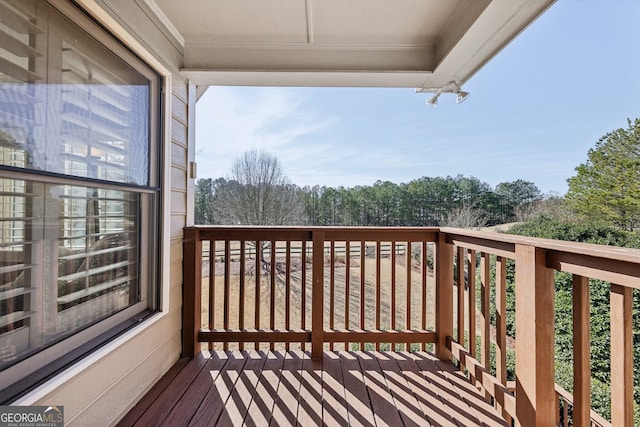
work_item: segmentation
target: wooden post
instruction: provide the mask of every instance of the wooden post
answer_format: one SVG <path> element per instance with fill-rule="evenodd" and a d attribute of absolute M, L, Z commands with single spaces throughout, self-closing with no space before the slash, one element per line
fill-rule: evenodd
<path fill-rule="evenodd" d="M 323 356 L 324 322 L 323 318 L 324 304 L 323 300 L 324 286 L 324 231 L 313 230 L 312 235 L 313 244 L 312 277 L 312 329 L 311 333 L 312 347 L 312 359 L 321 360 Z"/>
<path fill-rule="evenodd" d="M 446 344 L 447 338 L 453 335 L 453 245 L 446 242 L 446 234 L 439 231 L 436 246 L 436 309 L 436 326 L 437 339 L 436 346 L 436 356 L 442 360 L 452 360 L 452 355 Z"/>
<path fill-rule="evenodd" d="M 591 370 L 590 359 L 591 355 L 590 348 L 590 302 L 589 279 L 585 276 L 573 275 L 573 339 L 574 347 L 573 351 L 574 357 L 574 388 L 573 392 L 574 396 L 573 418 L 574 424 L 578 426 L 590 424 L 590 412 L 591 408 L 590 393 L 590 386 Z"/>
<path fill-rule="evenodd" d="M 200 343 L 198 339 L 198 332 L 200 328 L 201 314 L 202 242 L 201 242 L 198 228 L 190 227 L 184 229 L 183 258 L 183 291 L 182 312 L 183 316 L 182 327 L 182 357 L 194 358 L 196 354 L 200 352 Z M 210 253 L 212 263 L 214 254 Z"/>
<path fill-rule="evenodd" d="M 516 258 L 516 372 L 516 425 L 537 426 L 552 426 L 555 422 L 556 399 L 554 371 L 554 277 L 553 270 L 546 268 L 545 251 L 540 248 L 517 244 L 515 248 Z"/>
<path fill-rule="evenodd" d="M 610 299 L 611 333 L 611 421 L 613 426 L 633 426 L 633 410 L 634 406 L 633 395 L 633 380 L 634 376 L 633 367 L 632 294 L 632 288 L 611 284 Z"/>

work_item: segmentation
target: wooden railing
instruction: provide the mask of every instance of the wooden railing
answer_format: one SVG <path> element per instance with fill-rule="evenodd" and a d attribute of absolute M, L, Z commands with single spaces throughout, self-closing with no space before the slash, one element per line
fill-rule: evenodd
<path fill-rule="evenodd" d="M 371 233 L 371 229 L 333 228 L 300 229 L 288 228 L 233 229 L 229 228 L 191 228 L 186 230 L 185 258 L 194 262 L 185 268 L 185 283 L 197 283 L 191 295 L 185 295 L 185 301 L 202 301 L 204 291 L 204 304 L 194 306 L 193 320 L 189 314 L 188 323 L 200 326 L 192 339 L 197 352 L 201 342 L 223 343 L 223 348 L 228 348 L 229 343 L 237 343 L 242 350 L 248 342 L 258 347 L 261 343 L 269 343 L 269 348 L 274 349 L 277 343 L 283 343 L 286 348 L 295 343 L 304 348 L 311 342 L 313 355 L 319 358 L 324 348 L 361 349 L 378 349 L 401 344 L 407 349 L 417 345 L 424 350 L 426 344 L 435 342 L 436 335 L 433 329 L 433 304 L 427 305 L 427 280 L 433 281 L 433 267 L 427 266 L 433 256 L 437 231 L 433 229 L 387 228 Z M 206 279 L 204 285 L 200 282 L 203 272 Z M 401 304 L 397 299 L 401 294 L 404 299 Z"/>
<path fill-rule="evenodd" d="M 313 358 L 320 358 L 324 350 L 338 349 L 355 350 L 434 350 L 439 358 L 456 362 L 495 405 L 507 421 L 515 421 L 516 425 L 607 425 L 590 407 L 590 319 L 589 278 L 611 282 L 611 416 L 613 425 L 633 425 L 632 289 L 640 287 L 640 251 L 636 250 L 445 228 L 328 228 L 192 227 L 185 229 L 183 355 L 191 356 L 205 348 L 306 348 L 310 344 Z M 557 270 L 573 274 L 573 308 L 574 364 L 573 397 L 554 383 L 554 274 Z M 515 307 L 515 337 L 507 336 L 507 265 L 515 269 Z M 507 383 L 507 353 L 515 353 L 515 382 Z"/>

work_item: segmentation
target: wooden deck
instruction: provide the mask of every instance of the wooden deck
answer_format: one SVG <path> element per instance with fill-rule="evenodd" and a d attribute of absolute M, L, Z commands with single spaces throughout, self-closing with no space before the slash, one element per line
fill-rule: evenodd
<path fill-rule="evenodd" d="M 120 426 L 235 425 L 259 426 L 274 425 L 298 425 L 429 426 L 445 426 L 506 425 L 504 421 L 462 374 L 450 363 L 437 360 L 432 354 L 424 352 L 324 352 L 322 361 L 311 360 L 309 354 L 299 351 L 279 352 L 233 351 L 201 353 L 191 360 L 181 359 L 171 369 L 121 421 Z"/>

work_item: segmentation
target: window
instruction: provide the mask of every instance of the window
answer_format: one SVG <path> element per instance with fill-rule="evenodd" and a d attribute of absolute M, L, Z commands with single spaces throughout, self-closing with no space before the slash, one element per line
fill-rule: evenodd
<path fill-rule="evenodd" d="M 150 241 L 157 241 L 159 194 L 157 126 L 159 78 L 135 56 L 111 39 L 75 8 L 64 4 L 65 15 L 42 0 L 0 0 L 0 384 L 13 384 L 36 371 L 46 373 L 50 360 L 72 360 L 74 354 L 86 354 L 88 344 L 95 347 L 155 308 L 155 290 L 158 250 Z M 3 397 L 11 397 L 6 388 Z"/>

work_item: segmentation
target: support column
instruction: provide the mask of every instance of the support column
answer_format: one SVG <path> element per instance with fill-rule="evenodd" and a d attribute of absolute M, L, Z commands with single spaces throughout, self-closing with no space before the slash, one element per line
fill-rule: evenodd
<path fill-rule="evenodd" d="M 202 242 L 199 237 L 199 230 L 196 228 L 185 228 L 184 233 L 183 256 L 183 289 L 182 312 L 183 316 L 182 327 L 182 357 L 193 358 L 196 354 L 200 352 L 200 344 L 198 338 L 198 332 L 200 328 L 201 314 Z M 209 255 L 213 258 L 213 253 Z"/>
<path fill-rule="evenodd" d="M 554 426 L 556 405 L 554 369 L 554 271 L 546 267 L 545 250 L 530 246 L 516 245 L 516 283 L 515 287 L 516 309 L 516 425 L 537 426 Z"/>
<path fill-rule="evenodd" d="M 451 360 L 452 356 L 451 351 L 447 348 L 446 343 L 447 337 L 453 335 L 453 245 L 446 242 L 446 234 L 440 232 L 436 244 L 436 257 L 435 261 L 436 267 L 435 271 L 436 279 L 436 297 L 435 317 L 437 338 L 436 347 L 436 356 L 442 360 Z"/>

